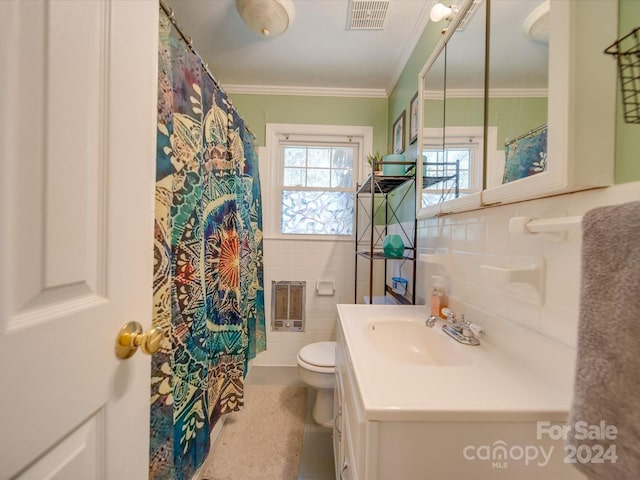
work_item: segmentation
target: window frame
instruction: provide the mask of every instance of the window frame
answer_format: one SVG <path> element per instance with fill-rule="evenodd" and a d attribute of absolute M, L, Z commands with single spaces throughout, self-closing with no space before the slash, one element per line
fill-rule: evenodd
<path fill-rule="evenodd" d="M 357 142 L 352 141 L 348 142 L 344 141 L 301 141 L 300 139 L 284 138 L 280 137 L 278 152 L 282 167 L 279 171 L 280 183 L 278 187 L 277 194 L 280 200 L 283 196 L 285 191 L 294 192 L 335 192 L 351 194 L 353 202 L 354 214 L 352 218 L 352 233 L 347 235 L 335 235 L 319 233 L 315 234 L 291 232 L 282 232 L 282 200 L 280 202 L 278 212 L 280 219 L 278 223 L 278 233 L 283 236 L 299 235 L 305 237 L 309 236 L 347 238 L 353 238 L 353 234 L 355 211 L 355 192 L 357 187 L 358 177 L 357 177 L 360 146 Z M 343 148 L 351 148 L 353 151 L 353 156 L 351 170 L 351 185 L 347 187 L 343 186 L 333 187 L 329 186 L 285 185 L 282 181 L 284 177 L 284 170 L 288 167 L 284 166 L 285 150 L 288 147 L 303 147 L 308 149 L 317 148 L 330 148 L 334 147 Z M 306 175 L 316 168 L 306 165 L 304 168 Z M 333 167 L 329 166 L 329 171 L 333 170 Z"/>
<path fill-rule="evenodd" d="M 466 188 L 459 188 L 460 193 L 466 192 L 467 196 L 482 191 L 484 163 L 483 161 L 484 139 L 483 127 L 470 127 L 446 127 L 446 142 L 444 146 L 444 152 L 448 149 L 462 149 L 471 144 L 469 166 L 469 186 Z M 443 151 L 438 148 L 442 146 L 442 130 L 434 128 L 425 128 L 423 138 L 423 150 Z M 429 208 L 434 205 L 424 206 L 423 203 L 424 193 L 438 193 L 438 185 L 433 188 L 421 189 L 420 202 L 421 208 Z M 457 198 L 464 198 L 463 195 Z M 455 200 L 450 198 L 448 201 Z"/>
<path fill-rule="evenodd" d="M 267 238 L 305 240 L 353 241 L 355 237 L 355 193 L 357 185 L 361 184 L 368 173 L 365 159 L 367 155 L 371 153 L 373 145 L 373 128 L 365 126 L 331 125 L 297 124 L 266 124 L 266 136 L 265 143 L 267 156 L 268 168 L 261 168 L 261 176 L 266 179 L 262 187 L 263 194 L 264 234 Z M 309 145 L 318 144 L 327 145 L 354 144 L 358 147 L 354 157 L 353 173 L 354 185 L 348 189 L 344 187 L 328 188 L 322 187 L 318 188 L 298 187 L 299 189 L 337 191 L 352 191 L 354 196 L 354 229 L 352 235 L 335 235 L 292 233 L 281 233 L 281 200 L 283 190 L 290 190 L 296 188 L 283 185 L 284 159 L 283 143 L 292 143 Z M 268 175 L 263 175 L 264 171 L 268 170 Z"/>

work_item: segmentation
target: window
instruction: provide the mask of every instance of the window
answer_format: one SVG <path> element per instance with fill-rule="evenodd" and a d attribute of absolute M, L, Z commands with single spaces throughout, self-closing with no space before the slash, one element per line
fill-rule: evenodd
<path fill-rule="evenodd" d="M 433 179 L 432 183 L 428 182 L 423 190 L 422 199 L 422 207 L 426 207 L 477 192 L 481 189 L 482 181 L 482 137 L 466 136 L 448 141 L 444 149 L 442 147 L 442 138 L 425 138 L 425 147 L 423 151 L 423 157 L 425 177 Z"/>
<path fill-rule="evenodd" d="M 355 169 L 358 152 L 358 145 L 334 142 L 328 143 L 293 141 L 280 141 L 282 163 L 283 167 L 281 171 L 282 179 L 280 215 L 280 234 L 337 235 L 353 235 L 354 212 Z"/>
<path fill-rule="evenodd" d="M 261 171 L 263 199 L 264 236 L 274 238 L 304 240 L 352 240 L 354 235 L 355 211 L 355 192 L 357 184 L 362 182 L 370 170 L 366 168 L 365 156 L 373 148 L 373 127 L 367 126 L 297 124 L 283 124 L 267 123 L 266 128 L 265 148 L 267 154 L 262 158 Z"/>

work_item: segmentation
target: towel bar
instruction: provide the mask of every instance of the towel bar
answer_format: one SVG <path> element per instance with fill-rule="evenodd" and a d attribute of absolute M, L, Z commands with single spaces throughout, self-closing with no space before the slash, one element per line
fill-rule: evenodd
<path fill-rule="evenodd" d="M 576 229 L 580 228 L 582 220 L 582 216 L 571 216 L 569 217 L 562 217 L 542 219 L 537 219 L 531 220 L 526 224 L 526 228 L 533 233 L 562 231 Z"/>
<path fill-rule="evenodd" d="M 544 218 L 536 219 L 528 217 L 514 217 L 509 220 L 509 232 L 512 234 L 526 235 L 537 234 L 543 234 L 548 240 L 562 241 L 566 240 L 566 231 L 580 229 L 582 220 L 582 216 L 564 216 L 566 217 Z"/>

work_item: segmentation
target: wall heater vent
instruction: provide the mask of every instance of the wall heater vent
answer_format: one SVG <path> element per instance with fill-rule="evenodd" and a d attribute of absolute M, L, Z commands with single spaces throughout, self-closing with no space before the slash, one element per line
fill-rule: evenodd
<path fill-rule="evenodd" d="M 272 281 L 272 300 L 271 323 L 272 331 L 293 331 L 300 332 L 304 331 L 305 323 L 305 315 L 306 281 Z"/>

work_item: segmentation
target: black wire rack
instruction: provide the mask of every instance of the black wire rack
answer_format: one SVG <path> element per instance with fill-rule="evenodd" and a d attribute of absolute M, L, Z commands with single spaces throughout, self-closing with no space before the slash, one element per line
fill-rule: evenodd
<path fill-rule="evenodd" d="M 604 53 L 612 55 L 617 58 L 625 122 L 627 123 L 640 124 L 640 27 L 637 27 L 627 34 L 605 49 Z"/>

